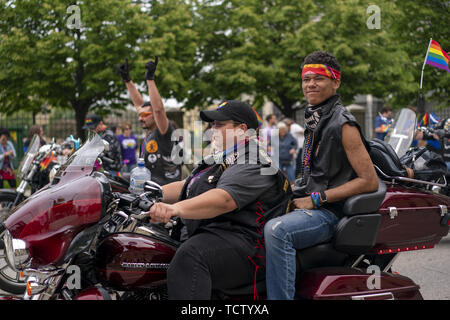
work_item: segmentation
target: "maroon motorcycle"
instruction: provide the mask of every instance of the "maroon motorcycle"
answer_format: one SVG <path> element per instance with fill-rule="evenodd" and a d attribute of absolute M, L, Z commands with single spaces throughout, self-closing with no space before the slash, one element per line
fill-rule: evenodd
<path fill-rule="evenodd" d="M 51 184 L 31 196 L 13 210 L 0 226 L 0 235 L 3 239 L 8 264 L 28 278 L 26 292 L 21 299 L 43 300 L 48 299 L 84 300 L 89 299 L 116 299 L 151 300 L 167 298 L 166 280 L 168 267 L 180 243 L 174 239 L 174 222 L 163 224 L 149 223 L 148 209 L 162 196 L 160 186 L 150 182 L 146 184 L 145 194 L 139 195 L 116 192 L 111 188 L 110 181 L 98 166 L 98 158 L 104 147 L 101 137 L 94 135 L 61 167 Z M 297 299 L 422 299 L 419 288 L 411 279 L 391 272 L 390 268 L 398 253 L 431 248 L 447 235 L 449 230 L 447 209 L 450 205 L 450 198 L 420 186 L 421 181 L 413 179 L 405 181 L 403 176 L 392 176 L 379 168 L 381 177 L 378 190 L 374 193 L 357 195 L 348 199 L 344 207 L 345 217 L 339 222 L 333 240 L 298 252 L 298 263 L 302 272 L 298 274 L 296 295 Z M 213 299 L 254 299 L 256 290 L 259 297 L 264 297 L 265 284 L 261 282 L 227 291 L 213 293 Z M 391 161 L 387 150 L 385 160 Z"/>

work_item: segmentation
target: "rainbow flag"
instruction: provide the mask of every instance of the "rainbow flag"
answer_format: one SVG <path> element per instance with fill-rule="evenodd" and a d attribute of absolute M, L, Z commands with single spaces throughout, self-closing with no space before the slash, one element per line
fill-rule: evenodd
<path fill-rule="evenodd" d="M 423 125 L 425 126 L 438 124 L 440 121 L 439 117 L 435 114 L 433 112 L 427 113 L 429 112 L 425 113 L 420 122 L 419 127 Z"/>
<path fill-rule="evenodd" d="M 256 110 L 252 107 L 251 107 L 255 113 L 258 121 L 258 128 L 261 128 L 263 123 L 262 119 Z"/>
<path fill-rule="evenodd" d="M 430 38 L 430 42 L 426 58 L 426 64 L 445 70 L 450 73 L 449 64 L 449 57 L 448 55 L 441 47 L 437 42 L 431 39 Z"/>
<path fill-rule="evenodd" d="M 428 113 L 425 113 L 422 119 L 421 124 L 422 125 L 427 126 L 429 122 L 429 117 Z"/>

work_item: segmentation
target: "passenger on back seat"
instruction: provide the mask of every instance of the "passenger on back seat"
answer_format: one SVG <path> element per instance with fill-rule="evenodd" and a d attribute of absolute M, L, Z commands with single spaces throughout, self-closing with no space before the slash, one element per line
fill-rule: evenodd
<path fill-rule="evenodd" d="M 341 215 L 342 206 L 345 199 L 356 194 L 376 191 L 378 187 L 378 179 L 368 152 L 369 148 L 354 117 L 344 108 L 336 92 L 340 85 L 340 65 L 334 56 L 324 51 L 318 51 L 306 56 L 302 66 L 302 90 L 309 104 L 305 111 L 305 140 L 303 148 L 302 178 L 296 181 L 295 198 L 292 203 L 295 210 L 283 216 L 272 219 L 265 226 L 266 266 L 267 291 L 268 299 L 293 299 L 295 294 L 296 258 L 296 250 L 312 246 L 331 240 L 336 225 Z"/>

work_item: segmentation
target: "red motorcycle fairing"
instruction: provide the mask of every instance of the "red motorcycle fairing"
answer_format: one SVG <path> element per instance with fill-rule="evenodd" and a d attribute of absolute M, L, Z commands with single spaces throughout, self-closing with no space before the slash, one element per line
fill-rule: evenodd
<path fill-rule="evenodd" d="M 32 258 L 31 266 L 36 267 L 57 264 L 64 256 L 71 242 L 78 233 L 90 225 L 98 222 L 101 217 L 102 201 L 101 184 L 92 176 L 83 176 L 66 184 L 60 184 L 46 187 L 26 200 L 12 212 L 4 222 L 5 227 L 9 230 L 13 238 L 24 240 L 27 244 L 28 249 Z"/>
<path fill-rule="evenodd" d="M 398 186 L 392 186 L 387 188 L 387 192 L 384 200 L 378 212 L 383 217 L 378 232 L 376 243 L 371 252 L 381 254 L 423 249 L 431 248 L 450 232 L 448 225 L 441 225 L 442 218 L 440 205 L 444 205 L 450 208 L 450 198 L 439 194 L 415 189 Z"/>
<path fill-rule="evenodd" d="M 97 250 L 95 267 L 101 283 L 119 290 L 124 290 L 147 289 L 156 287 L 166 283 L 167 277 L 167 269 L 176 251 L 175 247 L 162 241 L 139 234 L 125 233 L 118 233 L 107 236 L 99 246 Z"/>

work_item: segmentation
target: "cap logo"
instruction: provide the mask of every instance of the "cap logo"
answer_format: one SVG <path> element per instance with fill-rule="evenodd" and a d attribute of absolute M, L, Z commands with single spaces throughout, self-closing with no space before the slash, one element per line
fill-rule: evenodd
<path fill-rule="evenodd" d="M 226 105 L 227 103 L 228 102 L 224 102 L 220 104 L 217 108 L 218 109 L 219 109 Z"/>
<path fill-rule="evenodd" d="M 86 119 L 85 123 L 88 124 L 92 123 L 92 119 Z"/>

